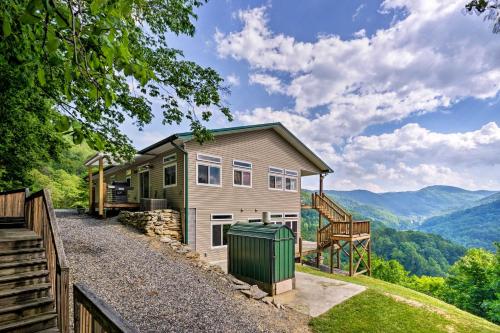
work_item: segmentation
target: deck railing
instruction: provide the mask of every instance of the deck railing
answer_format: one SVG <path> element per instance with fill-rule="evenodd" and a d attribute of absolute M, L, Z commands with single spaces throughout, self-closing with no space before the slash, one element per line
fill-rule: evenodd
<path fill-rule="evenodd" d="M 332 239 L 333 236 L 351 236 L 349 237 L 357 236 L 363 234 L 370 234 L 370 221 L 351 221 L 349 222 L 331 222 L 318 230 L 318 243 L 321 244 Z"/>
<path fill-rule="evenodd" d="M 85 286 L 81 284 L 74 284 L 73 287 L 74 311 L 74 333 L 113 332 L 117 332 L 138 332 L 131 327 L 112 309 L 108 306 Z"/>
<path fill-rule="evenodd" d="M 25 200 L 28 194 L 28 189 L 21 189 L 17 190 L 6 191 L 0 192 L 0 218 L 9 217 L 24 217 L 24 206 Z"/>
<path fill-rule="evenodd" d="M 25 219 L 28 228 L 32 230 L 41 237 L 45 251 L 51 286 L 51 291 L 56 303 L 56 309 L 58 316 L 58 327 L 61 332 L 65 333 L 69 331 L 69 269 L 63 247 L 62 241 L 60 237 L 55 215 L 50 195 L 48 191 L 44 189 L 29 196 L 25 202 Z"/>

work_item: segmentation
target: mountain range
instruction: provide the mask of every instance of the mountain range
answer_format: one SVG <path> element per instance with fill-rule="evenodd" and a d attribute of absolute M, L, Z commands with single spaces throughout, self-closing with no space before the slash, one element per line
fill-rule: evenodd
<path fill-rule="evenodd" d="M 437 234 L 467 247 L 482 247 L 492 250 L 494 241 L 500 241 L 500 192 L 482 190 L 478 191 L 472 191 L 450 186 L 434 185 L 415 191 L 376 193 L 365 190 L 341 191 L 328 190 L 324 192 L 356 215 L 380 222 L 389 227 L 401 230 L 417 230 Z"/>

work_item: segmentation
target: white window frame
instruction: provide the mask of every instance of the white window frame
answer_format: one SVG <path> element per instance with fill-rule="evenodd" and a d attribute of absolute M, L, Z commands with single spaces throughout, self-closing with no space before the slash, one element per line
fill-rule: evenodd
<path fill-rule="evenodd" d="M 284 169 L 282 168 L 271 166 L 268 167 L 268 172 L 271 174 L 278 174 L 283 175 L 284 173 Z M 279 172 L 277 171 L 280 170 Z"/>
<path fill-rule="evenodd" d="M 269 173 L 268 176 L 268 188 L 269 190 L 278 191 L 283 191 L 284 183 L 284 176 L 281 174 L 273 173 Z M 281 179 L 281 188 L 271 188 L 270 185 L 270 178 L 271 176 L 276 177 L 280 177 Z"/>
<path fill-rule="evenodd" d="M 251 223 L 262 223 L 262 218 L 248 218 L 248 222 Z"/>
<path fill-rule="evenodd" d="M 167 155 L 163 157 L 163 163 L 166 164 L 171 164 L 176 161 L 177 161 L 177 155 L 176 153 L 172 153 L 172 154 Z"/>
<path fill-rule="evenodd" d="M 239 160 L 233 159 L 233 167 L 236 168 L 241 169 L 245 169 L 249 170 L 253 169 L 253 165 L 252 162 L 241 160 Z M 249 164 L 249 167 L 238 165 L 236 165 L 236 163 L 240 163 Z"/>
<path fill-rule="evenodd" d="M 295 170 L 287 169 L 286 168 L 284 172 L 285 176 L 292 177 L 297 177 L 299 176 L 299 172 Z"/>
<path fill-rule="evenodd" d="M 283 213 L 277 212 L 271 212 L 270 214 L 270 218 L 273 219 L 282 219 L 283 217 Z M 272 215 L 277 215 L 275 216 L 274 216 Z M 278 215 L 280 216 L 276 216 Z"/>
<path fill-rule="evenodd" d="M 283 189 L 284 191 L 289 192 L 298 192 L 299 184 L 298 177 L 288 176 L 284 176 Z M 293 191 L 293 189 L 287 189 L 286 186 L 286 181 L 287 179 L 291 179 L 296 181 L 296 187 Z"/>
<path fill-rule="evenodd" d="M 253 173 L 251 168 L 246 168 L 233 166 L 232 176 L 233 180 L 233 186 L 235 187 L 252 188 L 253 186 Z M 250 173 L 250 185 L 239 184 L 235 184 L 235 179 L 234 175 L 235 171 L 248 172 Z M 242 177 L 242 184 L 243 182 L 243 175 Z"/>
<path fill-rule="evenodd" d="M 285 212 L 283 215 L 284 219 L 288 219 L 286 220 L 293 219 L 298 219 L 300 216 L 301 215 L 297 212 Z M 290 216 L 287 216 L 288 215 Z"/>
<path fill-rule="evenodd" d="M 222 187 L 222 165 L 220 164 L 209 163 L 203 162 L 197 162 L 196 165 L 196 184 L 202 186 L 218 187 Z M 201 165 L 206 166 L 209 168 L 208 173 L 208 182 L 210 182 L 210 169 L 211 167 L 215 167 L 219 168 L 220 172 L 220 183 L 218 184 L 203 183 L 199 183 L 198 171 L 199 173 L 198 166 Z"/>
<path fill-rule="evenodd" d="M 197 161 L 201 161 L 207 163 L 217 164 L 221 165 L 222 163 L 222 157 L 214 155 L 203 153 L 197 153 Z M 219 162 L 208 159 L 204 159 L 203 156 L 211 157 L 220 160 L 218 161 Z"/>
<path fill-rule="evenodd" d="M 177 162 L 175 160 L 173 163 L 165 164 L 163 167 L 162 171 L 163 184 L 163 188 L 168 188 L 175 187 L 177 186 L 178 170 Z M 165 185 L 165 169 L 173 166 L 175 166 L 175 184 Z"/>
<path fill-rule="evenodd" d="M 227 243 L 225 246 L 223 243 L 223 231 L 224 225 L 231 225 L 235 223 L 232 221 L 225 221 L 221 220 L 219 221 L 212 221 L 210 228 L 210 241 L 211 249 L 216 249 L 227 248 Z M 213 239 L 213 226 L 217 226 L 220 225 L 221 227 L 221 245 L 218 245 L 214 246 Z"/>

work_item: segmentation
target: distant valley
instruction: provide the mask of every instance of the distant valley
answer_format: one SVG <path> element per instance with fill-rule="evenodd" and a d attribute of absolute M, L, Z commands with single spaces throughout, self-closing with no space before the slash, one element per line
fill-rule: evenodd
<path fill-rule="evenodd" d="M 456 187 L 436 185 L 427 187 L 417 191 L 376 193 L 365 190 L 343 191 L 326 190 L 326 194 L 350 210 L 356 218 L 367 218 L 391 228 L 399 230 L 417 230 L 440 235 L 445 238 L 467 247 L 482 247 L 493 250 L 493 241 L 500 241 L 500 192 L 490 191 L 471 191 Z M 308 196 L 310 192 L 306 191 L 303 195 Z"/>

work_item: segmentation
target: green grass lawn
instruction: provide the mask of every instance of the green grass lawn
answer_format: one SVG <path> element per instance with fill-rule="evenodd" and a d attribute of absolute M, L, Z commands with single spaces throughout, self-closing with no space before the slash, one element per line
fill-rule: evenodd
<path fill-rule="evenodd" d="M 366 276 L 350 277 L 325 273 L 310 267 L 297 265 L 297 271 L 325 277 L 366 286 L 367 290 L 334 307 L 322 315 L 311 320 L 310 324 L 313 332 L 442 332 L 451 333 L 492 332 L 500 332 L 500 327 L 484 319 L 468 313 L 442 301 L 410 289 Z"/>

